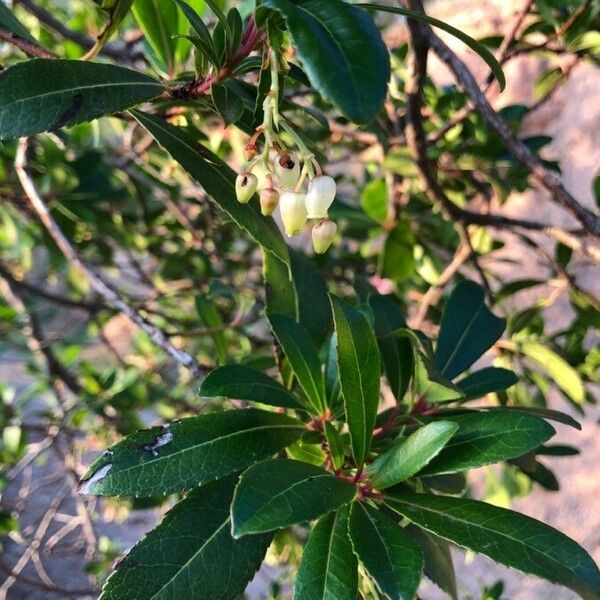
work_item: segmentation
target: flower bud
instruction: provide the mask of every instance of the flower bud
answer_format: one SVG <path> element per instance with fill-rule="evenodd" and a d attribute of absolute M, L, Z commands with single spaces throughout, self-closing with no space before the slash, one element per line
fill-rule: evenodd
<path fill-rule="evenodd" d="M 327 212 L 334 200 L 336 193 L 336 184 L 333 178 L 329 176 L 317 176 L 310 182 L 306 199 L 306 205 L 309 219 L 325 219 L 327 216 Z"/>
<path fill-rule="evenodd" d="M 241 173 L 236 180 L 235 188 L 238 201 L 243 204 L 248 203 L 251 198 L 256 191 L 258 184 L 258 179 L 253 173 Z"/>
<path fill-rule="evenodd" d="M 320 254 L 324 254 L 331 245 L 337 232 L 337 225 L 332 221 L 325 219 L 313 227 L 312 233 L 313 245 L 315 253 Z"/>
<path fill-rule="evenodd" d="M 305 194 L 287 191 L 282 194 L 279 202 L 281 215 L 286 233 L 290 237 L 299 234 L 307 220 L 307 215 L 305 203 Z"/>
<path fill-rule="evenodd" d="M 286 152 L 277 155 L 274 162 L 274 173 L 275 174 L 282 189 L 294 189 L 299 180 L 301 172 L 299 160 L 295 154 Z"/>
<path fill-rule="evenodd" d="M 279 193 L 274 188 L 270 187 L 263 190 L 260 195 L 260 201 L 261 211 L 264 216 L 270 216 L 274 211 L 277 207 L 279 202 Z"/>

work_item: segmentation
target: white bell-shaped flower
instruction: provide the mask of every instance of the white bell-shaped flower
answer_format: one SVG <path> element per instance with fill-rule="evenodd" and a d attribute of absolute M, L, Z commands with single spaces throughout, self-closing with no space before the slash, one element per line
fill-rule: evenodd
<path fill-rule="evenodd" d="M 305 194 L 301 193 L 287 191 L 281 194 L 279 202 L 280 211 L 286 234 L 290 237 L 299 234 L 306 223 L 307 219 L 307 213 L 305 203 Z"/>
<path fill-rule="evenodd" d="M 313 227 L 312 234 L 314 253 L 320 254 L 324 254 L 330 247 L 337 233 L 337 225 L 332 221 L 325 219 Z"/>
<path fill-rule="evenodd" d="M 295 188 L 299 180 L 301 172 L 300 163 L 296 154 L 285 152 L 277 155 L 274 162 L 273 172 L 277 179 L 281 188 L 285 190 L 288 189 L 290 190 Z"/>
<path fill-rule="evenodd" d="M 248 203 L 256 191 L 258 184 L 258 179 L 253 173 L 241 173 L 236 180 L 235 188 L 238 201 L 243 204 Z"/>
<path fill-rule="evenodd" d="M 336 184 L 333 178 L 329 176 L 323 175 L 316 177 L 310 182 L 306 199 L 306 205 L 309 219 L 323 219 L 327 217 L 327 213 L 334 200 L 336 193 Z"/>

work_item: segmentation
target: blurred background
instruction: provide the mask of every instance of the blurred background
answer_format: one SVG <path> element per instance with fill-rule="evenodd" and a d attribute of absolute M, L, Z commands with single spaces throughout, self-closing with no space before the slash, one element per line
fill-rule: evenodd
<path fill-rule="evenodd" d="M 92 293 L 85 279 L 64 260 L 28 208 L 12 168 L 16 143 L 0 143 L 0 492 L 0 599 L 95 598 L 114 561 L 158 521 L 170 504 L 167 498 L 96 500 L 76 494 L 77 483 L 86 467 L 106 446 L 139 427 L 211 408 L 185 373 L 154 348 L 149 339 Z M 267 369 L 271 360 L 270 341 L 261 316 L 263 300 L 260 254 L 168 158 L 126 120 L 114 118 L 39 137 L 30 160 L 37 185 L 63 230 L 89 263 L 104 274 L 143 314 L 165 329 L 173 343 L 192 351 L 205 364 L 216 364 L 229 355 Z M 600 561 L 599 387 L 600 265 L 584 252 L 573 252 L 550 236 L 479 229 L 473 239 L 479 261 L 465 264 L 459 275 L 477 280 L 485 273 L 495 295 L 494 311 L 509 318 L 509 343 L 519 343 L 520 353 L 501 346 L 487 361 L 517 369 L 525 379 L 505 397 L 486 400 L 544 406 L 570 413 L 582 426 L 582 431 L 557 422 L 559 456 L 527 457 L 530 462 L 474 471 L 467 493 L 502 506 L 512 506 L 567 533 Z M 503 63 L 509 86 L 501 94 L 492 83 L 487 96 L 547 164 L 559 167 L 565 187 L 585 206 L 596 208 L 600 198 L 600 37 L 597 2 L 502 0 L 438 0 L 427 3 L 427 11 L 496 49 L 516 25 L 514 46 Z M 316 147 L 327 148 L 330 171 L 340 177 L 341 200 L 336 212 L 344 227 L 344 241 L 318 265 L 336 282 L 353 275 L 399 295 L 410 315 L 449 261 L 457 243 L 452 230 L 426 202 L 403 144 L 384 152 L 377 141 L 378 130 L 358 130 L 332 115 L 325 103 L 298 88 L 289 96 L 302 105 L 315 105 L 320 114 L 315 123 L 299 115 Z M 469 106 L 446 68 L 431 57 L 426 95 L 429 133 L 438 140 L 433 149 L 446 190 L 472 204 L 485 203 L 503 214 L 573 228 L 574 220 L 534 186 L 475 116 L 439 134 L 448 122 Z M 40 42 L 62 56 L 77 58 L 101 26 L 102 18 L 90 0 L 6 2 Z M 572 593 L 455 550 L 460 599 L 500 600 L 575 599 Z M 278 536 L 265 565 L 247 592 L 248 599 L 290 598 L 288 564 L 297 564 L 302 530 Z M 236 167 L 241 166 L 246 136 L 236 128 L 226 128 L 200 103 L 194 116 L 173 117 Z M 179 75 L 157 57 L 133 17 L 128 18 L 102 59 L 144 66 L 164 76 Z M 407 34 L 403 19 L 377 16 L 394 56 L 391 109 L 402 112 Z M 439 32 L 483 83 L 489 74 L 486 65 L 459 40 Z M 396 188 L 403 229 L 388 230 L 380 206 Z M 5 67 L 25 58 L 10 45 L 0 42 L 0 61 Z M 433 307 L 423 327 L 434 336 L 440 308 Z M 444 598 L 434 585 L 423 584 L 421 600 Z M 229 2 L 247 13 L 252 2 Z M 307 236 L 294 244 L 307 250 Z"/>

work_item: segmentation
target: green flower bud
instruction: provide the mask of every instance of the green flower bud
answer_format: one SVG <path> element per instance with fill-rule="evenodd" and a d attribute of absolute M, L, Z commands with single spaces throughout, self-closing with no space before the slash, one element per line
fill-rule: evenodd
<path fill-rule="evenodd" d="M 312 233 L 313 245 L 315 253 L 319 254 L 323 254 L 328 250 L 332 243 L 337 232 L 337 225 L 332 221 L 325 219 L 313 227 Z"/>

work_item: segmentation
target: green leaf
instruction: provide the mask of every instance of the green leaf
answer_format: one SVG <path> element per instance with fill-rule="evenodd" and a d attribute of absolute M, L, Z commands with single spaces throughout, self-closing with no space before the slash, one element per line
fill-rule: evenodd
<path fill-rule="evenodd" d="M 95 495 L 118 496 L 148 496 L 179 491 L 220 478 L 270 456 L 296 441 L 306 430 L 302 423 L 285 415 L 254 409 L 221 412 L 180 420 L 164 428 L 155 428 L 139 431 L 127 437 L 94 462 L 82 480 L 80 491 Z"/>
<path fill-rule="evenodd" d="M 384 296 L 375 293 L 369 297 L 368 302 L 373 312 L 375 319 L 375 330 L 381 354 L 384 372 L 391 390 L 397 400 L 401 402 L 409 386 L 414 362 L 411 341 L 405 337 L 388 335 L 395 331 L 406 328 L 406 322 L 398 304 L 392 296 Z"/>
<path fill-rule="evenodd" d="M 259 244 L 287 264 L 289 260 L 287 248 L 279 231 L 273 221 L 264 219 L 260 213 L 256 202 L 242 204 L 237 201 L 235 193 L 235 181 L 236 175 L 230 167 L 207 149 L 188 137 L 185 132 L 165 122 L 157 117 L 135 110 L 131 114 L 181 166 L 196 180 L 203 186 L 205 190 L 226 213 Z"/>
<path fill-rule="evenodd" d="M 290 317 L 283 315 L 269 315 L 269 319 L 272 329 L 290 364 L 294 374 L 314 409 L 320 412 L 326 408 L 325 394 L 325 384 L 317 351 L 307 331 Z"/>
<path fill-rule="evenodd" d="M 442 590 L 446 592 L 453 600 L 457 600 L 458 597 L 456 583 L 456 579 L 449 545 L 443 540 L 435 536 L 431 535 L 422 529 L 413 525 L 409 525 L 405 530 L 410 536 L 416 540 L 423 552 L 424 558 L 424 572 L 427 577 Z"/>
<path fill-rule="evenodd" d="M 555 434 L 555 430 L 542 419 L 531 415 L 507 412 L 492 411 L 463 414 L 452 416 L 444 415 L 444 419 L 458 423 L 459 429 L 438 456 L 423 469 L 422 474 L 441 474 L 457 472 L 521 456 L 541 445 Z"/>
<path fill-rule="evenodd" d="M 191 25 L 194 35 L 186 36 L 204 55 L 215 68 L 220 68 L 221 64 L 213 44 L 209 29 L 194 9 L 187 3 L 183 0 L 174 0 L 180 8 Z"/>
<path fill-rule="evenodd" d="M 219 84 L 214 84 L 211 88 L 211 93 L 213 102 L 217 111 L 222 118 L 225 125 L 230 125 L 236 122 L 242 117 L 244 110 L 244 106 L 240 97 L 227 86 Z"/>
<path fill-rule="evenodd" d="M 295 581 L 294 594 L 294 600 L 356 600 L 358 593 L 358 564 L 348 534 L 348 523 L 349 507 L 345 506 L 336 512 L 322 517 L 313 529 L 303 552 L 302 559 Z"/>
<path fill-rule="evenodd" d="M 459 284 L 445 303 L 439 336 L 434 357 L 436 365 L 445 376 L 451 379 L 467 369 L 500 338 L 505 328 L 506 322 L 489 311 L 485 303 L 485 297 L 482 288 L 473 282 L 466 281 Z"/>
<path fill-rule="evenodd" d="M 196 296 L 195 301 L 196 309 L 203 325 L 210 329 L 216 330 L 211 335 L 213 341 L 216 349 L 219 363 L 224 363 L 228 357 L 228 345 L 223 331 L 218 331 L 218 329 L 223 327 L 223 321 L 214 303 L 202 296 Z"/>
<path fill-rule="evenodd" d="M 586 393 L 581 378 L 575 369 L 560 356 L 548 347 L 538 342 L 528 341 L 520 343 L 517 347 L 522 353 L 540 366 L 553 379 L 556 384 L 570 399 L 579 404 L 584 404 Z"/>
<path fill-rule="evenodd" d="M 329 448 L 330 453 L 333 466 L 334 469 L 340 469 L 343 465 L 345 461 L 345 455 L 343 441 L 341 435 L 331 422 L 325 420 L 324 427 L 324 431 Z"/>
<path fill-rule="evenodd" d="M 244 472 L 237 487 L 231 509 L 233 534 L 236 538 L 249 534 L 270 531 L 313 519 L 339 508 L 353 499 L 357 489 L 351 484 L 316 466 L 301 461 L 277 459 L 257 463 Z"/>
<path fill-rule="evenodd" d="M 345 410 L 350 436 L 353 455 L 357 464 L 362 465 L 369 452 L 379 401 L 381 362 L 375 336 L 367 319 L 363 313 L 335 296 L 330 296 L 333 312 L 337 343 L 337 359 Z"/>
<path fill-rule="evenodd" d="M 290 255 L 291 263 L 292 283 L 296 291 L 297 301 L 297 315 L 298 321 L 310 334 L 317 348 L 321 347 L 331 333 L 333 327 L 331 311 L 329 306 L 328 293 L 326 283 L 313 262 L 302 253 L 291 250 Z"/>
<path fill-rule="evenodd" d="M 231 477 L 196 489 L 169 511 L 161 523 L 141 540 L 120 562 L 106 584 L 100 597 L 103 600 L 128 600 L 204 598 L 235 599 L 242 593 L 261 565 L 273 535 L 266 534 L 246 537 L 240 540 L 233 539 L 231 535 L 231 524 L 229 508 L 238 477 Z"/>
<path fill-rule="evenodd" d="M 109 15 L 109 22 L 98 37 L 98 42 L 100 45 L 104 45 L 118 28 L 128 13 L 132 5 L 134 0 L 110 0 L 107 2 L 102 2 L 103 9 L 108 5 L 107 11 Z"/>
<path fill-rule="evenodd" d="M 212 370 L 203 381 L 199 392 L 202 397 L 221 397 L 258 402 L 268 405 L 300 410 L 306 410 L 306 406 L 301 402 L 299 398 L 275 380 L 261 372 L 242 365 L 228 365 Z"/>
<path fill-rule="evenodd" d="M 422 398 L 429 403 L 445 403 L 463 398 L 463 392 L 436 369 L 431 360 L 415 348 L 414 351 L 414 393 L 416 397 Z"/>
<path fill-rule="evenodd" d="M 164 90 L 164 86 L 158 81 L 141 73 L 115 65 L 73 60 L 51 59 L 33 59 L 19 63 L 3 71 L 0 75 L 0 140 L 27 136 L 46 131 L 53 131 L 117 112 L 159 96 Z"/>
<path fill-rule="evenodd" d="M 401 494 L 387 499 L 388 506 L 416 524 L 450 541 L 483 554 L 503 564 L 565 586 L 575 591 L 585 600 L 597 600 L 600 595 L 600 572 L 587 552 L 575 542 L 555 529 L 524 515 L 473 500 L 418 494 Z"/>
<path fill-rule="evenodd" d="M 16 17 L 13 13 L 3 1 L 0 1 L 0 27 L 1 27 L 20 37 L 33 43 L 37 44 L 36 40 Z"/>
<path fill-rule="evenodd" d="M 278 11 L 283 15 L 295 46 L 311 84 L 322 94 L 347 118 L 357 123 L 368 123 L 377 115 L 384 101 L 390 76 L 390 64 L 388 51 L 379 32 L 367 12 L 340 0 L 308 0 L 297 6 L 288 0 L 264 0 L 263 5 Z"/>
<path fill-rule="evenodd" d="M 368 3 L 362 3 L 358 5 L 365 8 L 388 12 L 401 15 L 433 26 L 443 30 L 458 38 L 482 58 L 490 68 L 499 85 L 501 92 L 506 87 L 506 79 L 502 68 L 500 64 L 489 50 L 482 44 L 460 30 L 446 23 L 435 18 L 422 13 L 413 11 L 405 8 Z"/>
<path fill-rule="evenodd" d="M 360 196 L 360 203 L 366 214 L 379 223 L 385 223 L 388 218 L 388 209 L 389 197 L 387 184 L 385 179 L 378 179 L 368 183 L 363 189 Z"/>
<path fill-rule="evenodd" d="M 415 240 L 408 220 L 404 219 L 400 219 L 393 230 L 389 232 L 384 245 L 380 267 L 382 276 L 391 279 L 396 282 L 402 282 L 412 276 L 415 270 L 415 263 L 413 251 Z"/>
<path fill-rule="evenodd" d="M 178 32 L 178 13 L 176 4 L 170 1 L 158 0 L 135 0 L 132 9 L 133 14 L 144 34 L 150 46 L 156 54 L 165 64 L 168 73 L 172 73 L 175 65 L 175 57 L 176 47 L 180 42 L 172 36 Z"/>
<path fill-rule="evenodd" d="M 423 426 L 407 437 L 401 439 L 369 465 L 366 471 L 376 489 L 384 489 L 392 486 L 411 477 L 417 473 L 439 454 L 442 449 L 449 441 L 458 429 L 458 424 L 448 421 L 437 421 Z"/>
<path fill-rule="evenodd" d="M 464 400 L 480 398 L 490 393 L 505 390 L 519 382 L 519 379 L 515 373 L 507 369 L 491 367 L 487 367 L 469 375 L 457 382 L 457 386 L 462 390 L 465 396 Z"/>
<path fill-rule="evenodd" d="M 403 530 L 396 522 L 380 511 L 366 504 L 355 502 L 352 506 L 349 526 L 350 536 L 355 553 L 381 591 L 392 600 L 413 600 L 420 582 L 423 568 L 423 557 L 419 546 Z"/>

